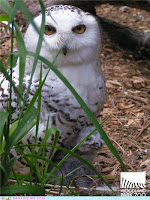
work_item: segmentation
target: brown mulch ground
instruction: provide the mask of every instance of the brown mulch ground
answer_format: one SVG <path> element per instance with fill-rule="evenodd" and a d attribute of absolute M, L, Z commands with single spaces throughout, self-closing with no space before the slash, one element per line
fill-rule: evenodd
<path fill-rule="evenodd" d="M 108 95 L 101 118 L 99 120 L 100 122 L 106 118 L 108 118 L 103 127 L 121 156 L 129 171 L 147 171 L 147 184 L 150 184 L 150 60 L 143 60 L 137 59 L 131 54 L 115 47 L 108 39 L 103 44 L 101 56 L 102 67 L 106 81 Z M 102 5 L 97 8 L 97 14 L 133 28 L 139 30 L 147 31 L 150 30 L 150 15 L 148 12 L 133 8 L 113 6 L 106 4 L 107 5 Z M 111 185 L 118 185 L 118 178 L 123 170 L 119 163 L 112 155 L 105 145 L 99 153 L 95 161 L 95 164 L 101 174 L 105 176 L 108 181 Z M 10 32 L 8 31 L 2 43 L 3 47 L 0 51 L 0 56 L 5 56 L 10 50 Z M 1 26 L 0 39 L 1 39 L 4 30 L 4 26 Z"/>
<path fill-rule="evenodd" d="M 103 112 L 100 121 L 108 117 L 108 119 L 103 126 L 104 129 L 113 143 L 127 167 L 129 171 L 147 171 L 147 184 L 150 183 L 150 60 L 141 60 L 135 59 L 133 55 L 115 47 L 109 41 L 105 41 L 102 49 L 101 58 L 104 75 L 106 80 L 106 84 L 108 93 L 108 98 L 105 104 Z M 105 17 L 135 29 L 140 30 L 150 30 L 150 14 L 145 11 L 141 11 L 137 9 L 126 7 L 112 6 L 107 4 L 97 7 L 97 14 L 103 17 Z M 95 163 L 101 174 L 107 176 L 108 181 L 114 185 L 116 180 L 118 186 L 118 178 L 123 170 L 118 161 L 116 161 L 105 145 L 96 160 Z"/>

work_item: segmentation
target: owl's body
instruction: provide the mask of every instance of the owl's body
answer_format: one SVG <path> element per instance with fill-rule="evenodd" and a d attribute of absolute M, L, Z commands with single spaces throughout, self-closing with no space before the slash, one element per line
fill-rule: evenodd
<path fill-rule="evenodd" d="M 63 49 L 58 56 L 54 65 L 55 65 L 68 80 L 89 107 L 96 117 L 98 116 L 103 107 L 104 100 L 106 96 L 106 89 L 100 65 L 100 50 L 101 46 L 99 26 L 96 20 L 92 15 L 72 6 L 59 5 L 61 6 L 53 6 L 46 9 L 46 19 L 45 23 L 47 27 L 53 27 L 55 31 L 52 35 L 44 34 L 44 38 L 41 49 L 40 55 L 44 57 L 51 62 L 52 62 L 60 49 Z M 60 132 L 61 136 L 59 142 L 65 144 L 71 141 L 72 137 L 79 133 L 83 128 L 88 126 L 90 122 L 87 116 L 73 95 L 60 79 L 51 71 L 50 72 L 43 86 L 42 91 L 40 121 L 38 135 L 39 143 L 43 137 L 44 137 L 48 118 L 49 116 L 49 127 L 55 125 Z M 38 40 L 38 34 L 30 24 L 24 38 L 26 49 L 35 53 Z M 0 111 L 6 109 L 9 96 L 8 88 L 9 84 L 7 80 L 4 80 L 1 85 L 0 106 Z M 41 64 L 42 63 L 38 62 L 32 82 L 28 100 L 29 103 L 39 85 L 39 80 Z M 33 65 L 33 57 L 28 56 L 26 60 L 26 64 L 24 82 L 24 95 L 26 92 Z M 13 119 L 17 119 L 18 111 L 17 97 L 13 91 L 12 102 L 12 115 Z M 17 86 L 19 84 L 19 80 L 18 73 L 19 75 L 18 65 L 13 69 L 13 80 Z M 35 128 L 33 128 L 25 138 L 28 142 L 33 143 L 35 134 Z M 85 31 L 81 34 L 74 32 L 75 27 L 80 25 L 84 25 Z M 40 28 L 42 15 L 40 15 L 34 19 L 36 26 Z M 47 66 L 43 65 L 42 75 L 44 76 L 48 70 Z M 3 75 L 0 75 L 0 82 L 4 79 Z M 51 137 L 47 143 L 51 144 L 52 139 Z"/>

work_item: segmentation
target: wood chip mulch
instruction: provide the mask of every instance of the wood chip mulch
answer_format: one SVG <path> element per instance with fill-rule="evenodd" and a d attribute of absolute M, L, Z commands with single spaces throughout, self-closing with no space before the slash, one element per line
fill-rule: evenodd
<path fill-rule="evenodd" d="M 117 149 L 120 155 L 127 167 L 129 171 L 147 171 L 147 187 L 150 187 L 150 60 L 141 60 L 134 57 L 130 52 L 126 52 L 116 47 L 115 48 L 107 38 L 104 42 L 101 55 L 101 59 L 103 71 L 105 77 L 108 95 L 101 118 L 98 120 L 101 122 L 106 118 L 108 118 L 103 127 L 114 145 Z M 101 17 L 105 17 L 138 30 L 150 30 L 150 14 L 145 11 L 141 11 L 137 9 L 126 7 L 112 6 L 107 4 L 98 7 L 97 12 Z M 99 156 L 96 158 L 95 163 L 101 174 L 105 176 L 109 183 L 114 186 L 119 185 L 120 172 L 124 171 L 117 160 L 112 155 L 106 146 L 104 145 L 103 149 L 99 152 Z"/>

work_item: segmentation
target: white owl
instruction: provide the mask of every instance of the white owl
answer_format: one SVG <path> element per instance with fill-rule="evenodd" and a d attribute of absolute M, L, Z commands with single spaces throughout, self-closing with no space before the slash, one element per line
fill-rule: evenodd
<path fill-rule="evenodd" d="M 100 64 L 100 56 L 101 44 L 100 27 L 95 17 L 90 14 L 85 12 L 78 8 L 68 5 L 57 5 L 46 8 L 45 30 L 43 43 L 41 48 L 40 55 L 44 57 L 51 62 L 52 62 L 60 49 L 62 49 L 55 63 L 55 65 L 69 81 L 91 110 L 97 118 L 98 117 L 103 107 L 105 96 L 106 98 L 106 89 Z M 88 127 L 91 123 L 89 119 L 73 95 L 60 79 L 51 71 L 48 76 L 42 89 L 42 95 L 41 106 L 40 121 L 38 135 L 38 143 L 42 140 L 45 135 L 46 125 L 49 116 L 49 127 L 55 125 L 60 132 L 59 144 L 68 144 L 83 128 Z M 24 39 L 27 51 L 35 52 L 39 36 L 31 24 L 30 24 L 25 34 Z M 0 91 L 0 111 L 6 109 L 8 98 L 9 100 L 9 95 L 8 88 L 10 83 L 6 80 L 2 81 L 4 77 L 1 73 L 0 78 L 0 83 L 2 80 Z M 36 67 L 28 99 L 29 102 L 39 85 L 39 78 L 41 63 L 39 62 Z M 33 65 L 33 57 L 28 56 L 26 60 L 26 64 L 24 82 L 24 94 L 26 91 Z M 13 91 L 12 100 L 12 108 L 13 112 L 12 115 L 13 119 L 16 119 L 18 115 L 18 108 L 17 97 Z M 24 138 L 27 142 L 32 143 L 34 142 L 35 132 L 35 127 Z M 19 81 L 18 76 L 18 64 L 13 71 L 13 80 L 17 87 Z M 39 29 L 41 27 L 42 15 L 41 14 L 33 19 Z M 43 65 L 43 78 L 48 70 L 47 66 Z M 53 139 L 53 135 L 47 143 L 51 144 Z"/>

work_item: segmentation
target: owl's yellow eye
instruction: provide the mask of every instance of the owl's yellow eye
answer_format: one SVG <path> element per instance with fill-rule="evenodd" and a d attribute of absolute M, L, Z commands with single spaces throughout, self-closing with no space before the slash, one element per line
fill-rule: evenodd
<path fill-rule="evenodd" d="M 45 25 L 45 29 L 44 33 L 47 35 L 51 35 L 55 33 L 56 31 L 56 30 L 53 26 Z"/>
<path fill-rule="evenodd" d="M 86 26 L 84 25 L 79 25 L 77 26 L 72 29 L 75 33 L 80 34 L 84 33 L 86 29 Z"/>

